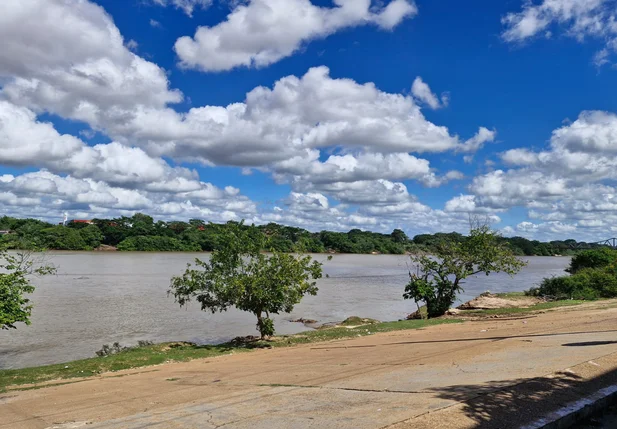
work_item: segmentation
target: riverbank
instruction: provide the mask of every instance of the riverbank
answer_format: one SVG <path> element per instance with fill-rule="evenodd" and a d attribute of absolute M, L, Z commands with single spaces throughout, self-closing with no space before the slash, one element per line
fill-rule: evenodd
<path fill-rule="evenodd" d="M 333 341 L 257 350 L 251 352 L 122 371 L 80 379 L 65 380 L 43 389 L 7 392 L 0 396 L 0 428 L 24 429 L 84 427 L 109 429 L 151 427 L 204 428 L 224 426 L 232 429 L 286 427 L 382 428 L 389 425 L 395 428 L 519 428 L 606 384 L 606 378 L 617 372 L 617 346 L 614 321 L 617 317 L 617 301 L 611 300 L 541 311 L 516 318 L 486 319 L 392 331 Z"/>
<path fill-rule="evenodd" d="M 217 345 L 197 345 L 185 342 L 175 342 L 132 347 L 114 354 L 52 365 L 10 370 L 0 370 L 0 391 L 24 389 L 34 389 L 44 387 L 48 381 L 66 380 L 96 376 L 105 373 L 152 366 L 173 362 L 182 362 L 248 352 L 258 349 L 288 347 L 368 336 L 388 332 L 421 329 L 436 325 L 458 323 L 469 320 L 495 319 L 527 314 L 537 314 L 548 310 L 585 304 L 583 301 L 560 301 L 546 302 L 533 298 L 528 298 L 522 293 L 485 294 L 459 307 L 468 309 L 453 310 L 447 315 L 441 318 L 426 320 L 419 319 L 390 322 L 380 322 L 375 320 L 352 317 L 340 323 L 293 335 L 276 336 L 266 341 L 248 337 Z M 585 303 L 597 308 L 617 306 L 617 299 Z M 490 307 L 501 305 L 502 308 L 477 308 L 488 305 Z"/>

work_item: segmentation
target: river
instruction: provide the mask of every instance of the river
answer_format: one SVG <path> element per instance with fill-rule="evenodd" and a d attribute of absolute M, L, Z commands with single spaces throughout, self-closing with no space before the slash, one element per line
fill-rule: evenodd
<path fill-rule="evenodd" d="M 47 259 L 59 269 L 57 275 L 33 279 L 37 288 L 31 298 L 35 306 L 30 327 L 19 323 L 18 330 L 0 331 L 0 368 L 17 368 L 64 362 L 94 356 L 103 344 L 119 343 L 133 346 L 139 339 L 159 342 L 184 340 L 200 343 L 219 343 L 238 336 L 256 334 L 254 316 L 234 310 L 214 315 L 200 311 L 196 303 L 183 310 L 166 294 L 171 276 L 182 273 L 187 263 L 198 257 L 208 257 L 203 254 L 177 253 L 141 253 L 51 252 Z M 315 319 L 322 323 L 340 321 L 353 315 L 381 320 L 398 320 L 416 309 L 414 302 L 402 300 L 403 289 L 408 280 L 408 257 L 387 255 L 336 255 L 330 262 L 325 255 L 315 255 L 316 259 L 324 262 L 324 273 L 330 276 L 317 282 L 320 289 L 317 296 L 304 298 L 291 315 L 274 316 L 277 333 L 288 334 L 306 330 L 302 324 L 288 321 L 300 317 Z M 519 291 L 536 285 L 544 277 L 562 274 L 571 259 L 566 257 L 529 257 L 529 265 L 514 278 L 501 274 L 469 278 L 464 285 L 465 291 L 459 300 L 466 301 L 488 290 L 492 292 Z"/>

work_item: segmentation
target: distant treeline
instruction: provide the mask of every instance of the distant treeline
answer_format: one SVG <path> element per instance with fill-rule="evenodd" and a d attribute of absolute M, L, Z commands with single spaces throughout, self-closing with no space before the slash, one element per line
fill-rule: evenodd
<path fill-rule="evenodd" d="M 226 244 L 221 240 L 223 230 L 236 223 L 216 224 L 194 219 L 187 222 L 175 221 L 156 221 L 146 214 L 135 214 L 134 216 L 111 219 L 94 219 L 90 221 L 69 221 L 65 226 L 52 224 L 33 219 L 19 219 L 5 216 L 0 219 L 0 245 L 13 249 L 91 250 L 106 246 L 123 251 L 212 251 Z M 399 228 L 388 234 L 375 233 L 354 229 L 346 233 L 326 231 L 315 233 L 299 228 L 270 223 L 266 225 L 243 225 L 256 239 L 267 237 L 267 248 L 263 249 L 283 252 L 297 251 L 319 253 L 329 252 L 366 254 L 370 253 L 395 254 L 418 251 L 430 251 L 442 243 L 466 240 L 465 236 L 458 233 L 423 234 L 410 238 Z M 530 256 L 548 256 L 574 254 L 579 243 L 573 240 L 545 242 L 531 241 L 521 237 L 503 238 L 510 245 L 516 254 Z"/>

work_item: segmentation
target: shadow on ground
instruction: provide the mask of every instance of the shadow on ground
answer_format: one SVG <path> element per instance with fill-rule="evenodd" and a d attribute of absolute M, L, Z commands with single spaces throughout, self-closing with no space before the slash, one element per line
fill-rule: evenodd
<path fill-rule="evenodd" d="M 549 414 L 562 408 L 567 404 L 581 399 L 609 386 L 617 384 L 617 369 L 603 374 L 593 379 L 585 379 L 572 372 L 560 372 L 549 376 L 530 379 L 517 379 L 473 385 L 460 385 L 433 389 L 439 398 L 456 401 L 462 404 L 462 409 L 466 416 L 475 422 L 478 429 L 518 429 L 533 422 L 538 418 Z"/>
<path fill-rule="evenodd" d="M 576 347 L 595 346 L 606 345 L 617 344 L 617 341 L 590 341 L 588 342 L 584 342 L 570 343 L 562 344 L 562 346 L 569 347 Z"/>

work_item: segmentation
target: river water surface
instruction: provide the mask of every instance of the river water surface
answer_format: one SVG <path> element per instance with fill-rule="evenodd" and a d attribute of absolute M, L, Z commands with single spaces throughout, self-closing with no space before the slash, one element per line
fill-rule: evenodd
<path fill-rule="evenodd" d="M 214 315 L 200 311 L 196 303 L 183 310 L 167 294 L 170 278 L 183 272 L 185 265 L 196 257 L 207 258 L 204 254 L 178 253 L 138 253 L 52 252 L 47 259 L 58 268 L 58 275 L 35 279 L 36 291 L 31 297 L 35 306 L 31 326 L 19 325 L 17 330 L 0 331 L 0 368 L 16 368 L 63 362 L 94 356 L 103 344 L 119 343 L 133 346 L 138 340 L 163 341 L 190 341 L 200 343 L 219 343 L 238 336 L 256 334 L 254 316 L 233 310 Z M 408 279 L 408 257 L 385 255 L 336 255 L 330 262 L 325 255 L 315 255 L 316 259 L 324 262 L 324 273 L 330 276 L 318 281 L 320 291 L 316 297 L 305 297 L 291 315 L 274 316 L 277 333 L 288 334 L 306 330 L 302 324 L 288 322 L 293 319 L 303 317 L 317 320 L 321 323 L 340 321 L 353 315 L 387 321 L 400 319 L 416 309 L 414 303 L 401 298 Z M 529 257 L 529 265 L 514 278 L 501 274 L 474 277 L 467 280 L 460 301 L 466 301 L 484 292 L 520 291 L 536 285 L 544 277 L 562 274 L 571 259 L 566 257 Z"/>

